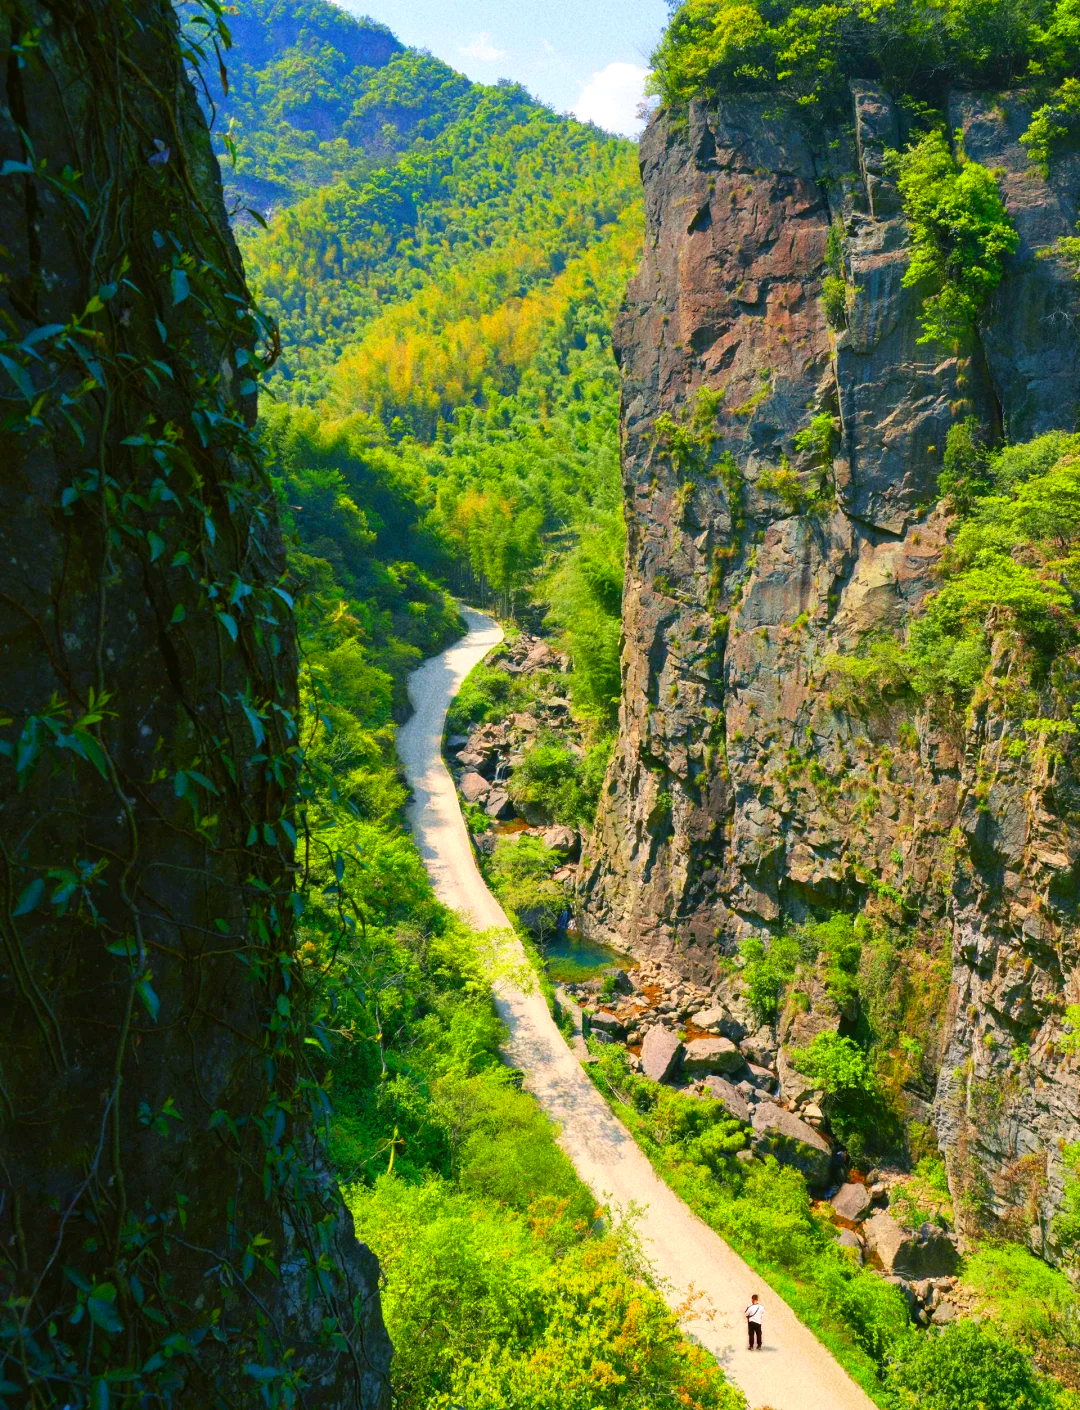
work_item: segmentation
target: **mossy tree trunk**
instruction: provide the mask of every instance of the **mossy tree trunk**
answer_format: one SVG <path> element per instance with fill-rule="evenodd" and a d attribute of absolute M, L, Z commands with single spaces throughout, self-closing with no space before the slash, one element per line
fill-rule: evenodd
<path fill-rule="evenodd" d="M 223 206 L 217 165 L 187 69 L 198 61 L 166 0 L 0 0 L 0 1016 L 0 1405 L 377 1406 L 386 1403 L 389 1348 L 378 1307 L 376 1262 L 357 1241 L 311 1135 L 325 1100 L 304 1062 L 314 1000 L 293 957 L 294 799 L 298 782 L 297 655 L 275 500 L 253 440 L 256 379 L 277 338 L 252 308 Z M 227 41 L 211 4 L 188 30 L 211 63 Z"/>

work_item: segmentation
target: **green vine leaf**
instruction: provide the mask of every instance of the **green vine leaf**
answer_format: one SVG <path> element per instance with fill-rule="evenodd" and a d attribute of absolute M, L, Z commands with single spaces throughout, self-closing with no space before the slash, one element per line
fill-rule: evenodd
<path fill-rule="evenodd" d="M 44 893 L 44 881 L 40 878 L 35 878 L 21 893 L 12 914 L 14 918 L 30 913 L 37 907 Z"/>
<path fill-rule="evenodd" d="M 172 296 L 174 306 L 179 304 L 188 298 L 190 291 L 189 281 L 186 271 L 180 268 L 173 268 L 170 276 Z"/>

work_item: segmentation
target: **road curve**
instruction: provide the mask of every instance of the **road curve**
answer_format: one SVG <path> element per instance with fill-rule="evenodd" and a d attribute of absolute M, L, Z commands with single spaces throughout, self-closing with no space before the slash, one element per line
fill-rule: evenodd
<path fill-rule="evenodd" d="M 558 1127 L 560 1143 L 597 1199 L 617 1213 L 635 1207 L 639 1237 L 670 1305 L 678 1310 L 687 1330 L 712 1353 L 755 1410 L 871 1410 L 874 1405 L 825 1348 L 751 1269 L 661 1181 L 636 1143 L 611 1112 L 568 1047 L 538 991 L 528 993 L 506 980 L 496 982 L 496 1005 L 509 1031 L 508 1058 L 526 1074 L 526 1085 Z M 439 898 L 482 930 L 507 930 L 507 954 L 525 960 L 505 914 L 479 874 L 453 782 L 442 760 L 441 742 L 447 708 L 467 675 L 503 637 L 497 622 L 480 613 L 464 608 L 469 634 L 411 674 L 408 693 L 416 712 L 398 733 L 398 749 L 412 792 L 408 819 Z M 753 1291 L 760 1291 L 765 1307 L 763 1350 L 748 1352 L 742 1312 Z"/>

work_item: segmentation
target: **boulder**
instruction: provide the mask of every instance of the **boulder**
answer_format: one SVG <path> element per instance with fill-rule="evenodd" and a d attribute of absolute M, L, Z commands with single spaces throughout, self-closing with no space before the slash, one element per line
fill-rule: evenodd
<path fill-rule="evenodd" d="M 458 786 L 462 796 L 468 803 L 478 803 L 487 798 L 491 790 L 491 784 L 480 774 L 472 770 L 468 770 L 460 777 Z"/>
<path fill-rule="evenodd" d="M 671 1079 L 677 1071 L 683 1051 L 683 1045 L 676 1033 L 661 1025 L 654 1025 L 646 1034 L 642 1048 L 641 1058 L 644 1075 L 654 1081 L 661 1082 Z"/>
<path fill-rule="evenodd" d="M 496 820 L 511 820 L 515 815 L 515 809 L 506 792 L 501 789 L 492 789 L 487 798 L 485 810 L 488 816 Z"/>
<path fill-rule="evenodd" d="M 748 1037 L 739 1041 L 743 1051 L 748 1060 L 765 1068 L 770 1067 L 776 1060 L 778 1048 L 774 1032 L 768 1025 L 764 1025 Z"/>
<path fill-rule="evenodd" d="M 917 1230 L 904 1229 L 889 1213 L 880 1212 L 865 1221 L 864 1230 L 869 1248 L 878 1257 L 885 1272 L 913 1279 L 941 1277 L 955 1272 L 960 1261 L 955 1237 L 935 1224 L 925 1223 Z"/>
<path fill-rule="evenodd" d="M 579 851 L 579 837 L 575 830 L 565 826 L 557 825 L 543 829 L 540 834 L 541 841 L 550 849 L 560 853 L 567 858 L 576 857 Z"/>
<path fill-rule="evenodd" d="M 717 1038 L 695 1039 L 686 1045 L 683 1062 L 688 1077 L 700 1077 L 710 1074 L 723 1074 L 735 1071 L 743 1066 L 744 1060 L 740 1051 L 728 1038 Z"/>
<path fill-rule="evenodd" d="M 607 1010 L 600 1010 L 591 1016 L 590 1023 L 592 1029 L 604 1032 L 616 1037 L 622 1037 L 625 1031 L 624 1025 L 617 1015 Z"/>
<path fill-rule="evenodd" d="M 705 1078 L 704 1086 L 706 1092 L 716 1099 L 722 1102 L 730 1115 L 745 1123 L 751 1123 L 751 1108 L 744 1096 L 730 1082 L 719 1076 L 711 1075 Z"/>
<path fill-rule="evenodd" d="M 931 1322 L 937 1326 L 945 1326 L 955 1321 L 958 1315 L 958 1309 L 956 1304 L 950 1301 L 942 1301 L 932 1313 Z"/>
<path fill-rule="evenodd" d="M 530 649 L 523 663 L 523 671 L 530 672 L 537 669 L 554 667 L 555 663 L 551 649 L 546 642 L 540 641 Z"/>
<path fill-rule="evenodd" d="M 761 1102 L 755 1107 L 752 1120 L 754 1130 L 753 1147 L 756 1154 L 763 1157 L 771 1154 L 782 1163 L 798 1168 L 813 1188 L 827 1185 L 832 1164 L 832 1150 L 823 1136 L 807 1123 L 772 1102 Z"/>
<path fill-rule="evenodd" d="M 780 1091 L 783 1101 L 798 1105 L 811 1099 L 816 1090 L 812 1082 L 791 1064 L 785 1053 L 782 1049 L 777 1058 L 777 1066 L 780 1082 Z"/>
<path fill-rule="evenodd" d="M 722 1006 L 716 1005 L 699 1011 L 695 1018 L 696 1025 L 704 1030 L 714 1031 L 720 1033 L 722 1024 L 727 1017 L 726 1011 Z"/>
<path fill-rule="evenodd" d="M 634 993 L 634 985 L 626 971 L 622 969 L 617 969 L 613 974 L 614 987 L 616 992 L 624 995 L 628 995 Z"/>
<path fill-rule="evenodd" d="M 851 1182 L 843 1185 L 830 1201 L 830 1205 L 837 1216 L 850 1222 L 856 1222 L 862 1218 L 870 1206 L 870 1196 L 864 1184 Z"/>
<path fill-rule="evenodd" d="M 835 1238 L 835 1242 L 839 1247 L 850 1250 L 855 1254 L 857 1263 L 862 1264 L 864 1260 L 864 1251 L 863 1242 L 855 1232 L 845 1228 L 840 1228 Z"/>
<path fill-rule="evenodd" d="M 749 1079 L 756 1088 L 773 1094 L 779 1086 L 778 1078 L 775 1073 L 766 1068 L 749 1061 L 746 1065 L 750 1075 Z"/>
<path fill-rule="evenodd" d="M 446 742 L 446 752 L 449 754 L 455 754 L 467 747 L 469 742 L 468 737 L 460 735 L 456 735 L 448 738 Z"/>
<path fill-rule="evenodd" d="M 496 757 L 493 752 L 470 747 L 461 751 L 457 757 L 457 763 L 462 767 L 468 770 L 474 770 L 489 778 L 493 777 L 496 766 Z"/>

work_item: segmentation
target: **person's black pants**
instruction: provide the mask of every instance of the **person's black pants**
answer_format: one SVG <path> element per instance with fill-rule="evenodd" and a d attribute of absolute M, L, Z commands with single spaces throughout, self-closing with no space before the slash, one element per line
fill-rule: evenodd
<path fill-rule="evenodd" d="M 749 1345 L 749 1349 L 753 1349 L 756 1344 L 759 1349 L 761 1349 L 762 1324 L 748 1320 Z"/>

